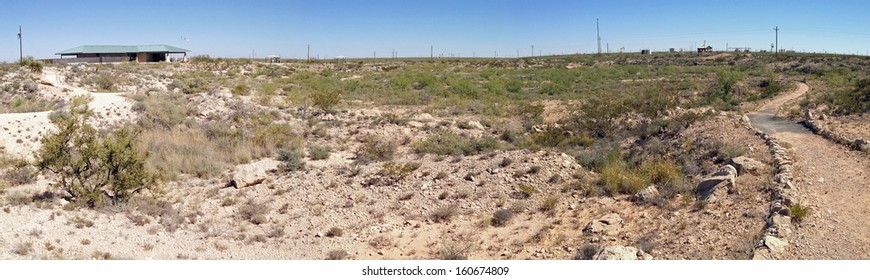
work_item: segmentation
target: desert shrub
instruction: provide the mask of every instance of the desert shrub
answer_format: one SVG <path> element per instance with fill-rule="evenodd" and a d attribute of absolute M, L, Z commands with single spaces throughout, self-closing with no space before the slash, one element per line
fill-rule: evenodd
<path fill-rule="evenodd" d="M 469 242 L 451 241 L 444 241 L 441 247 L 438 251 L 438 255 L 439 259 L 444 260 L 467 260 L 469 255 L 474 247 L 474 243 Z"/>
<path fill-rule="evenodd" d="M 440 207 L 434 210 L 431 214 L 431 219 L 435 222 L 447 222 L 451 220 L 453 216 L 455 216 L 458 212 L 458 207 L 455 205 L 450 205 L 448 206 Z"/>
<path fill-rule="evenodd" d="M 742 72 L 724 70 L 716 72 L 716 82 L 705 94 L 701 102 L 702 105 L 710 105 L 722 110 L 731 110 L 735 108 L 734 95 L 739 91 L 737 84 L 743 77 Z"/>
<path fill-rule="evenodd" d="M 134 96 L 133 99 L 137 101 L 132 107 L 133 111 L 140 113 L 141 115 L 138 120 L 138 124 L 144 128 L 149 129 L 157 128 L 166 129 L 170 129 L 178 125 L 185 124 L 188 122 L 187 117 L 197 114 L 195 108 L 189 105 L 182 95 L 178 94 L 154 94 L 149 96 L 141 95 Z"/>
<path fill-rule="evenodd" d="M 6 171 L 3 175 L 3 179 L 12 186 L 15 186 L 27 184 L 35 182 L 36 178 L 36 170 L 29 164 L 25 161 L 21 160 L 21 161 L 16 162 L 12 168 Z"/>
<path fill-rule="evenodd" d="M 500 167 L 504 168 L 512 164 L 513 162 L 514 161 L 510 158 L 505 157 L 505 158 L 502 159 L 502 161 L 500 161 L 499 166 Z"/>
<path fill-rule="evenodd" d="M 535 193 L 536 189 L 534 186 L 522 183 L 517 186 L 517 188 L 520 192 L 520 194 L 523 198 L 527 198 L 532 196 Z"/>
<path fill-rule="evenodd" d="M 280 169 L 288 172 L 304 170 L 306 166 L 305 162 L 304 162 L 302 153 L 296 150 L 283 149 L 279 150 L 277 159 L 282 163 L 279 166 Z"/>
<path fill-rule="evenodd" d="M 379 161 L 384 161 L 392 159 L 397 149 L 397 147 L 395 143 L 391 141 L 380 139 L 376 136 L 372 135 L 368 135 L 362 138 L 362 144 L 357 153 L 357 160 L 362 162 Z"/>
<path fill-rule="evenodd" d="M 620 159 L 609 162 L 601 169 L 598 185 L 602 186 L 605 191 L 608 195 L 613 195 L 617 193 L 633 194 L 650 185 L 651 182 L 647 176 L 630 167 L 627 163 Z"/>
<path fill-rule="evenodd" d="M 181 74 L 177 74 L 173 76 L 173 81 L 166 87 L 172 90 L 178 90 L 184 94 L 192 94 L 206 92 L 211 89 L 212 85 L 209 81 L 212 80 L 217 80 L 211 72 L 193 72 L 195 73 Z"/>
<path fill-rule="evenodd" d="M 348 252 L 344 250 L 332 250 L 327 253 L 326 261 L 327 260 L 342 260 L 346 259 L 350 256 Z"/>
<path fill-rule="evenodd" d="M 339 104 L 341 100 L 341 93 L 338 91 L 332 90 L 330 91 L 316 91 L 310 94 L 309 97 L 311 100 L 313 106 L 328 111 L 332 110 L 335 106 Z"/>
<path fill-rule="evenodd" d="M 240 84 L 236 84 L 231 90 L 231 93 L 238 95 L 248 95 L 250 92 L 250 88 L 247 84 L 243 83 L 238 83 Z"/>
<path fill-rule="evenodd" d="M 742 145 L 735 144 L 723 142 L 718 140 L 716 140 L 709 144 L 709 147 L 712 151 L 716 160 L 721 161 L 726 161 L 733 158 L 741 156 L 748 152 L 748 148 Z"/>
<path fill-rule="evenodd" d="M 413 145 L 415 152 L 421 154 L 454 155 L 474 155 L 498 149 L 501 147 L 498 141 L 490 137 L 472 138 L 456 134 L 447 130 L 440 130 L 422 142 L 418 142 Z"/>
<path fill-rule="evenodd" d="M 326 237 L 341 237 L 343 234 L 343 230 L 340 228 L 336 227 L 332 227 L 325 233 Z"/>
<path fill-rule="evenodd" d="M 553 147 L 565 149 L 570 149 L 580 147 L 586 147 L 591 145 L 595 142 L 592 138 L 585 134 L 581 133 L 575 134 L 568 130 L 551 128 L 540 132 L 531 133 L 527 139 L 528 143 L 525 144 L 528 146 Z"/>
<path fill-rule="evenodd" d="M 32 242 L 18 242 L 14 247 L 12 251 L 14 253 L 18 255 L 25 256 L 29 254 L 33 249 L 32 248 Z"/>
<path fill-rule="evenodd" d="M 414 88 L 415 89 L 419 90 L 433 86 L 438 82 L 438 80 L 434 75 L 427 73 L 420 73 L 415 75 Z"/>
<path fill-rule="evenodd" d="M 129 128 L 119 129 L 101 139 L 96 130 L 87 123 L 89 111 L 84 100 L 76 100 L 71 110 L 51 116 L 51 122 L 59 129 L 45 136 L 41 141 L 42 145 L 37 154 L 35 165 L 41 170 L 47 170 L 59 176 L 58 187 L 69 197 L 82 205 L 96 207 L 104 205 L 104 198 L 108 198 L 112 205 L 117 205 L 127 200 L 133 194 L 152 187 L 157 179 L 156 175 L 146 170 L 145 163 L 149 155 L 140 151 L 136 141 L 139 132 Z"/>
<path fill-rule="evenodd" d="M 555 196 L 550 196 L 545 199 L 542 204 L 540 208 L 541 211 L 545 212 L 554 211 L 558 203 L 558 198 L 554 197 Z"/>
<path fill-rule="evenodd" d="M 309 157 L 313 160 L 321 160 L 329 158 L 330 153 L 330 149 L 327 147 L 315 145 L 310 145 L 309 148 Z"/>
<path fill-rule="evenodd" d="M 447 82 L 449 89 L 449 93 L 454 96 L 457 96 L 463 98 L 468 98 L 473 99 L 478 97 L 479 91 L 472 81 L 470 79 L 458 77 L 451 77 Z"/>
<path fill-rule="evenodd" d="M 230 164 L 227 158 L 233 155 L 226 150 L 221 149 L 215 141 L 208 138 L 202 130 L 180 127 L 169 130 L 147 130 L 141 133 L 140 138 L 143 148 L 152 153 L 147 163 L 149 169 L 154 170 L 160 169 L 165 171 L 171 179 L 180 173 L 194 175 L 202 178 L 220 174 Z"/>
<path fill-rule="evenodd" d="M 514 93 L 518 93 L 522 90 L 523 86 L 523 82 L 521 80 L 517 79 L 508 79 L 506 83 L 505 84 L 505 89 L 509 92 Z"/>
<path fill-rule="evenodd" d="M 574 260 L 592 260 L 596 254 L 597 254 L 600 249 L 600 246 L 596 244 L 590 243 L 581 247 L 578 251 L 574 257 Z"/>
<path fill-rule="evenodd" d="M 500 227 L 506 225 L 510 220 L 513 216 L 513 211 L 509 209 L 498 209 L 493 215 L 492 220 L 491 218 L 491 223 L 493 226 Z"/>
<path fill-rule="evenodd" d="M 254 199 L 250 199 L 238 208 L 238 213 L 239 217 L 245 220 L 257 225 L 262 224 L 268 221 L 267 214 L 271 211 L 268 205 L 264 203 L 257 203 Z"/>
<path fill-rule="evenodd" d="M 800 203 L 796 203 L 788 207 L 789 215 L 796 223 L 799 223 L 803 221 L 806 217 L 808 217 L 811 212 L 811 209 L 800 204 Z"/>
<path fill-rule="evenodd" d="M 768 98 L 774 96 L 783 90 L 784 90 L 785 86 L 784 84 L 776 79 L 775 73 L 770 72 L 766 75 L 768 76 L 766 80 L 762 81 L 759 85 L 761 89 L 761 94 L 760 98 Z"/>
<path fill-rule="evenodd" d="M 21 64 L 29 70 L 36 73 L 42 73 L 44 67 L 44 63 L 42 61 L 36 60 L 32 57 L 26 57 L 22 60 Z"/>
<path fill-rule="evenodd" d="M 837 107 L 836 112 L 843 114 L 853 114 L 870 112 L 870 78 L 864 78 L 856 81 L 852 89 L 838 91 L 833 94 L 833 104 Z"/>

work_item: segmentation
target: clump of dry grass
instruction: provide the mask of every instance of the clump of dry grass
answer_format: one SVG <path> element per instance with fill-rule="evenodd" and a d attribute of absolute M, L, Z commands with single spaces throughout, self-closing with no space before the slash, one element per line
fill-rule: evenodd
<path fill-rule="evenodd" d="M 270 212 L 269 206 L 265 203 L 258 203 L 253 199 L 249 199 L 247 202 L 238 208 L 238 214 L 242 219 L 250 222 L 257 225 L 265 223 L 269 220 L 266 215 Z"/>

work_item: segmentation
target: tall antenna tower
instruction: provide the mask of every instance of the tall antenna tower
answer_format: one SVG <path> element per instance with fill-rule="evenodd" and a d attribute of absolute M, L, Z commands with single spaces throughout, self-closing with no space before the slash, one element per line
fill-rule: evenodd
<path fill-rule="evenodd" d="M 602 49 L 601 48 L 601 39 L 600 34 L 599 21 L 597 17 L 596 19 L 596 24 L 597 42 L 597 50 L 598 54 L 601 54 Z"/>
<path fill-rule="evenodd" d="M 778 42 L 778 31 L 780 30 L 777 25 L 774 29 L 775 31 L 775 48 L 776 53 L 779 53 Z"/>
<path fill-rule="evenodd" d="M 19 62 L 22 66 L 23 64 L 23 53 L 22 34 L 22 28 L 20 24 L 19 29 L 18 35 L 19 43 L 19 53 L 20 57 Z"/>

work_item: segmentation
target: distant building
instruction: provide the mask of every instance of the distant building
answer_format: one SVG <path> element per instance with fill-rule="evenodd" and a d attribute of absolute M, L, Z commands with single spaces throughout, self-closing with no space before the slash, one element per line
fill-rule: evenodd
<path fill-rule="evenodd" d="M 703 53 L 712 52 L 713 49 L 712 46 L 707 46 L 705 41 L 704 44 L 697 48 L 697 52 L 699 53 Z"/>
<path fill-rule="evenodd" d="M 651 50 L 649 49 L 643 49 L 642 51 L 641 49 L 641 54 L 651 54 Z"/>
<path fill-rule="evenodd" d="M 93 63 L 134 61 L 139 62 L 159 62 L 163 61 L 170 62 L 172 54 L 181 54 L 182 58 L 186 58 L 186 53 L 191 51 L 167 45 L 85 45 L 56 53 L 54 54 L 62 56 L 59 62 L 89 62 Z M 65 59 L 64 56 L 74 56 L 76 59 Z"/>

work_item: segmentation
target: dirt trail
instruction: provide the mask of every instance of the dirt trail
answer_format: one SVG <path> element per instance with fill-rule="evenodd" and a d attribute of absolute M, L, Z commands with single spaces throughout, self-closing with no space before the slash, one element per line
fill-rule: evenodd
<path fill-rule="evenodd" d="M 50 112 L 42 112 L 20 113 L 0 114 L 0 143 L 2 151 L 16 158 L 32 159 L 33 152 L 39 148 L 39 138 L 52 127 L 49 118 Z M 89 107 L 93 110 L 96 116 L 91 124 L 102 127 L 130 120 L 131 112 L 131 103 L 120 93 L 93 93 L 82 88 L 69 85 L 65 83 L 56 69 L 52 68 L 46 68 L 43 73 L 42 80 L 49 83 L 62 92 L 58 97 L 68 101 L 74 96 L 89 95 L 94 99 L 89 103 Z"/>
<path fill-rule="evenodd" d="M 791 145 L 795 154 L 796 167 L 795 180 L 800 196 L 800 203 L 811 208 L 813 212 L 796 229 L 788 238 L 790 245 L 782 257 L 790 259 L 870 259 L 870 223 L 866 219 L 870 213 L 870 172 L 870 159 L 866 154 L 854 151 L 813 134 L 802 126 L 792 121 L 776 116 L 777 112 L 783 104 L 800 97 L 808 91 L 808 86 L 804 83 L 800 83 L 795 91 L 777 97 L 749 115 L 754 126 Z"/>

